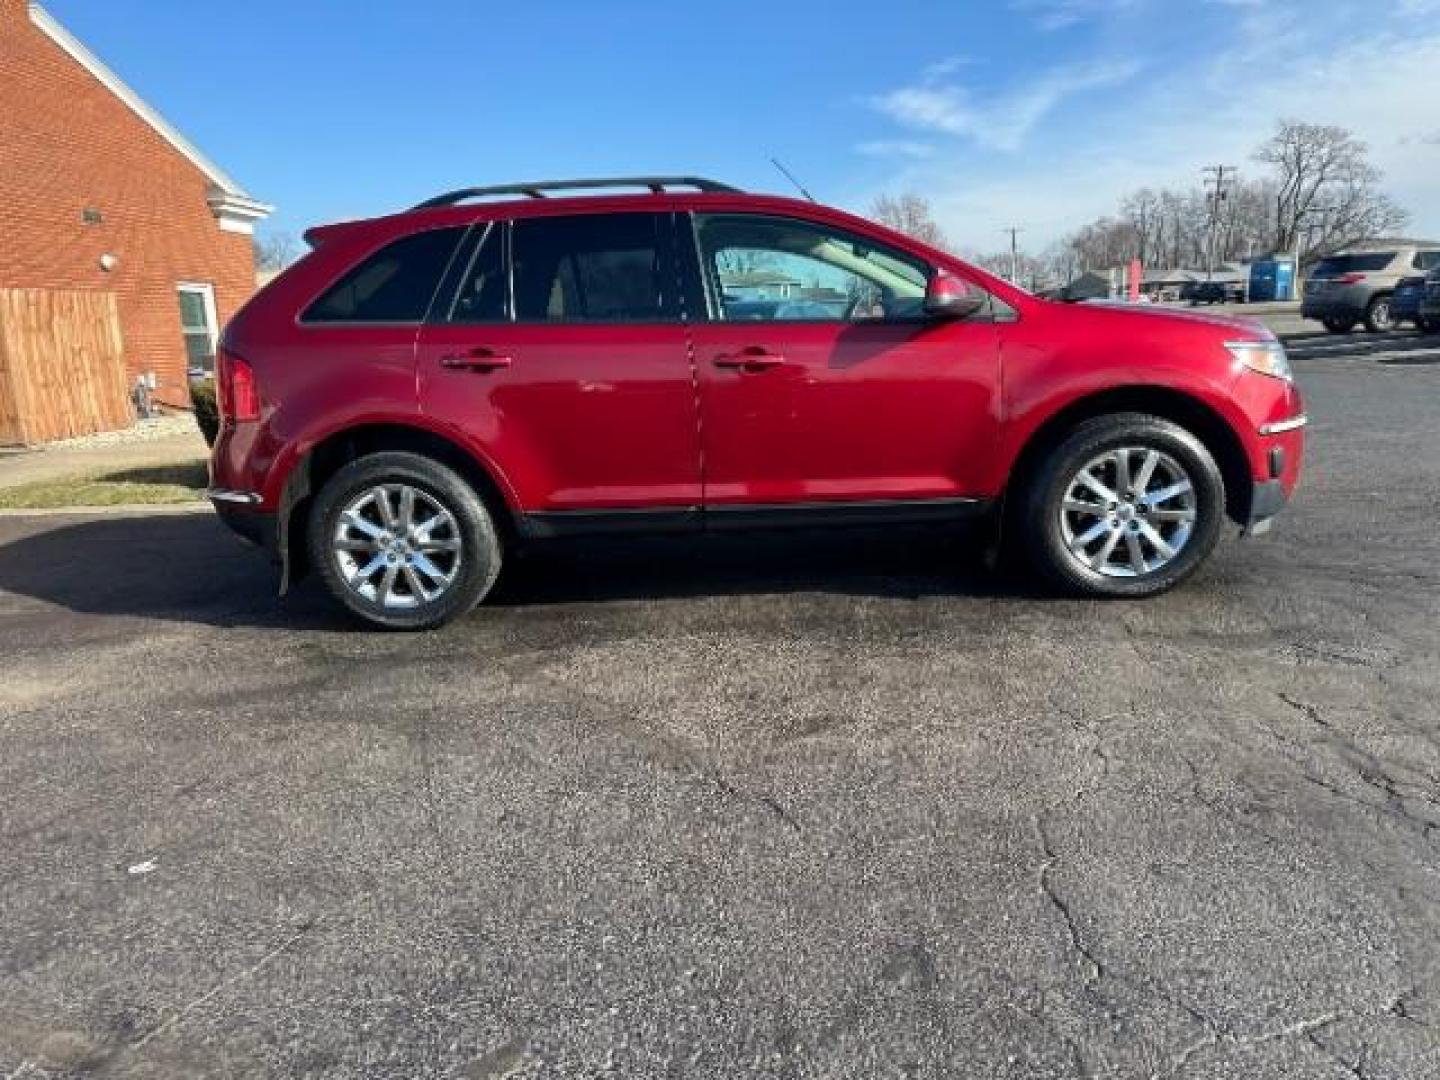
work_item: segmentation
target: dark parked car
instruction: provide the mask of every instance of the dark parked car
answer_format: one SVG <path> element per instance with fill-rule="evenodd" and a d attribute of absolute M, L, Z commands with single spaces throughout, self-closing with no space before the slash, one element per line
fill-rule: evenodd
<path fill-rule="evenodd" d="M 1429 273 L 1425 280 L 1425 289 L 1417 316 L 1417 327 L 1424 333 L 1440 333 L 1440 267 Z"/>
<path fill-rule="evenodd" d="M 1391 301 L 1391 315 L 1394 325 L 1398 327 L 1407 323 L 1413 323 L 1418 325 L 1421 303 L 1424 297 L 1426 280 L 1424 275 L 1411 275 L 1401 279 L 1396 285 Z"/>
<path fill-rule="evenodd" d="M 348 610 L 381 627 L 431 627 L 466 612 L 487 594 L 516 548 L 542 539 L 600 533 L 993 520 L 1058 587 L 1089 595 L 1141 597 L 1176 586 L 1207 559 L 1227 517 L 1262 533 L 1293 491 L 1301 469 L 1306 419 L 1281 344 L 1261 326 L 1207 315 L 1047 302 L 945 253 L 860 218 L 803 201 L 752 195 L 700 178 L 645 178 L 463 189 L 390 216 L 311 229 L 312 252 L 254 297 L 225 330 L 218 361 L 223 425 L 213 451 L 211 500 L 233 529 L 272 550 L 287 582 L 309 567 Z M 725 300 L 722 274 L 756 264 L 836 300 L 773 307 Z M 576 196 L 576 190 L 627 185 L 646 194 Z"/>
<path fill-rule="evenodd" d="M 1188 299 L 1192 306 L 1222 303 L 1244 302 L 1246 289 L 1243 283 L 1223 281 L 1205 281 L 1193 283 L 1182 290 L 1182 299 Z"/>

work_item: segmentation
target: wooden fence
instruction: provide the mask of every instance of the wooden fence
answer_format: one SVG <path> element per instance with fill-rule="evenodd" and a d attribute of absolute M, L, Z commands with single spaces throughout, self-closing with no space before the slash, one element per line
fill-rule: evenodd
<path fill-rule="evenodd" d="M 135 416 L 129 393 L 117 305 L 114 293 L 33 289 L 0 289 L 0 445 L 31 444 L 131 426 Z"/>

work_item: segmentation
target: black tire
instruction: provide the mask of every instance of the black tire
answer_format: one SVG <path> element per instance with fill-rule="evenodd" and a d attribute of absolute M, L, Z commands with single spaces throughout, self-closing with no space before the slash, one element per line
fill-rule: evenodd
<path fill-rule="evenodd" d="M 1364 318 L 1364 323 L 1367 330 L 1372 333 L 1384 333 L 1395 329 L 1397 324 L 1393 316 L 1393 311 L 1390 294 L 1379 294 L 1372 299 L 1367 306 Z"/>
<path fill-rule="evenodd" d="M 1421 316 L 1416 319 L 1416 326 L 1418 331 L 1423 334 L 1435 334 L 1440 333 L 1440 318 L 1434 318 Z"/>
<path fill-rule="evenodd" d="M 437 627 L 473 609 L 489 593 L 502 567 L 502 548 L 493 517 L 472 486 L 450 468 L 430 458 L 407 452 L 385 452 L 366 455 L 340 469 L 325 483 L 315 501 L 307 525 L 307 542 L 311 563 L 332 595 L 351 613 L 369 624 L 391 630 L 421 630 Z M 332 544 L 345 506 L 379 484 L 406 485 L 423 493 L 452 515 L 459 544 L 458 567 L 452 580 L 434 600 L 415 600 L 415 607 L 393 608 L 361 595 L 346 579 L 339 553 Z"/>
<path fill-rule="evenodd" d="M 1097 417 L 1079 425 L 1046 455 L 1021 494 L 1020 526 L 1025 550 L 1032 565 L 1065 592 L 1096 597 L 1146 597 L 1166 591 L 1189 577 L 1209 556 L 1219 539 L 1226 508 L 1225 486 L 1219 468 L 1205 445 L 1189 431 L 1168 420 L 1142 413 L 1121 413 Z M 1188 539 L 1170 562 L 1134 577 L 1111 577 L 1083 564 L 1066 544 L 1062 523 L 1062 507 L 1071 483 L 1082 468 L 1107 451 L 1122 448 L 1155 449 L 1175 460 L 1189 476 L 1194 496 L 1194 519 Z"/>
<path fill-rule="evenodd" d="M 1323 320 L 1323 325 L 1328 332 L 1335 334 L 1347 334 L 1353 331 L 1355 324 L 1353 320 L 1329 318 Z"/>

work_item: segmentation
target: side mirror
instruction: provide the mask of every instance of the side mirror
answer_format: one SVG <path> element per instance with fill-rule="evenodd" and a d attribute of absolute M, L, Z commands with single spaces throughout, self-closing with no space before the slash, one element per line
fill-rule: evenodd
<path fill-rule="evenodd" d="M 962 279 L 944 270 L 937 270 L 930 278 L 927 284 L 924 301 L 924 311 L 932 317 L 940 319 L 964 319 L 976 314 L 985 306 L 986 294 Z"/>

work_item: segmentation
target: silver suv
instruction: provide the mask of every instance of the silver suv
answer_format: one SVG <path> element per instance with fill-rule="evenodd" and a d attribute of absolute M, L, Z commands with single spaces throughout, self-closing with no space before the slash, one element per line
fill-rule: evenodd
<path fill-rule="evenodd" d="M 1301 313 L 1303 318 L 1319 320 L 1331 333 L 1348 333 L 1361 321 L 1370 332 L 1384 332 L 1395 328 L 1390 296 L 1399 280 L 1418 271 L 1423 273 L 1440 265 L 1440 243 L 1402 242 L 1339 253 L 1323 259 L 1311 271 L 1305 287 Z"/>

